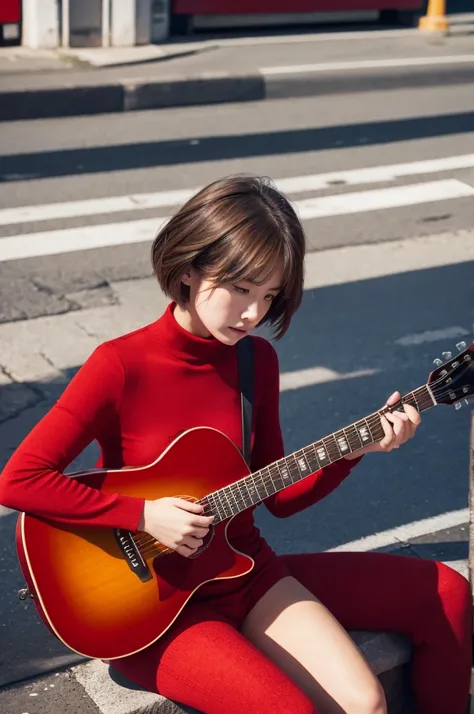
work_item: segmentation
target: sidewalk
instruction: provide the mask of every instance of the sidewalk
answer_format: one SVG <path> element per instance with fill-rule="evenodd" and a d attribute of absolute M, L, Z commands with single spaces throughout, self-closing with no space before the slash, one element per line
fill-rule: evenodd
<path fill-rule="evenodd" d="M 212 39 L 129 48 L 34 51 L 23 48 L 0 48 L 0 121 L 126 111 L 154 108 L 293 97 L 470 82 L 474 81 L 474 54 L 472 40 L 474 29 L 474 14 L 451 17 L 452 33 L 446 38 L 435 38 L 411 29 L 384 30 Z"/>

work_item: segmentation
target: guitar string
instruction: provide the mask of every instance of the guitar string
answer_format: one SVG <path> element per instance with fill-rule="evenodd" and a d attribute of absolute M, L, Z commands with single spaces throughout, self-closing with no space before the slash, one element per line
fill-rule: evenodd
<path fill-rule="evenodd" d="M 352 448 L 351 439 L 345 432 L 351 429 L 357 432 L 357 425 L 366 423 L 369 427 L 374 444 L 378 439 L 373 439 L 371 427 L 378 428 L 381 438 L 383 438 L 384 432 L 380 432 L 381 422 L 381 414 L 382 410 L 379 412 L 373 413 L 366 418 L 358 421 L 312 444 L 297 451 L 281 460 L 287 462 L 290 458 L 306 457 L 305 450 L 310 449 L 316 451 L 320 443 L 329 453 L 329 448 L 324 442 L 332 439 L 334 443 L 330 445 L 330 449 L 335 447 L 336 459 L 331 459 L 331 463 L 344 457 L 337 443 L 337 435 L 340 434 L 348 441 L 351 447 L 351 452 L 359 450 L 356 448 Z M 250 477 L 255 481 L 254 477 L 258 477 L 267 492 L 265 478 L 269 477 L 272 484 L 275 475 L 281 480 L 283 489 L 285 486 L 278 465 L 272 464 L 264 468 L 254 474 L 250 474 L 242 479 L 227 486 L 218 491 L 230 490 L 230 495 L 234 500 L 239 512 L 253 505 L 253 500 L 248 506 L 240 490 L 240 484 Z M 434 396 L 440 396 L 445 390 L 448 394 L 450 390 L 443 385 L 440 389 L 436 386 L 437 382 L 441 382 L 445 379 L 440 377 L 431 384 L 422 386 L 402 397 L 401 403 L 413 402 L 418 411 L 422 411 L 427 407 L 434 406 L 429 392 L 429 389 Z M 148 533 L 146 537 L 135 537 L 134 541 L 139 549 L 143 557 L 151 556 L 156 550 L 158 555 L 167 552 L 173 552 L 173 550 L 159 543 L 151 536 Z M 232 508 L 232 504 L 230 504 L 230 515 L 226 514 L 225 506 L 222 513 L 218 504 L 213 505 L 223 520 L 234 515 Z M 209 499 L 215 499 L 220 501 L 220 496 L 214 496 L 219 492 L 214 492 L 201 499 L 206 500 L 212 511 L 213 504 L 209 503 Z M 241 509 L 236 497 L 236 491 L 245 506 Z M 415 394 L 421 392 L 419 402 Z M 287 465 L 291 476 L 291 464 Z M 359 436 L 357 436 L 358 441 L 362 444 Z M 424 400 L 426 405 L 420 404 Z M 250 497 L 250 492 L 246 486 L 248 492 Z M 227 500 L 227 493 L 224 494 Z"/>

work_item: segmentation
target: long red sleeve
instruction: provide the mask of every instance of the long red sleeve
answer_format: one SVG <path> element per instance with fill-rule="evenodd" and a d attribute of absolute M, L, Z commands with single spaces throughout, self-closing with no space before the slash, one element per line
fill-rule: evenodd
<path fill-rule="evenodd" d="M 256 414 L 255 437 L 255 444 L 252 463 L 252 467 L 257 470 L 283 457 L 284 453 L 283 441 L 279 419 L 279 367 L 277 353 L 268 343 L 269 350 L 266 367 L 267 377 L 267 385 L 263 400 Z M 277 517 L 288 517 L 310 506 L 323 498 L 335 489 L 349 474 L 360 459 L 349 460 L 343 459 L 319 470 L 265 500 L 264 503 L 270 512 Z"/>
<path fill-rule="evenodd" d="M 138 467 L 150 464 L 185 430 L 205 425 L 221 431 L 240 448 L 242 441 L 237 350 L 212 339 L 202 338 L 184 331 L 175 321 L 171 304 L 164 315 L 154 323 L 100 346 L 78 372 L 56 404 L 26 438 L 8 462 L 0 479 L 0 504 L 56 521 L 77 525 L 86 524 L 136 531 L 143 511 L 144 499 L 105 493 L 64 475 L 64 470 L 89 443 L 96 439 L 101 453 L 98 467 L 117 469 L 123 466 Z M 266 340 L 255 337 L 255 399 L 252 468 L 257 470 L 284 456 L 279 418 L 279 371 L 277 353 Z M 266 500 L 266 505 L 276 516 L 288 516 L 316 502 L 336 487 L 348 474 L 355 463 L 344 460 L 316 473 Z M 257 531 L 252 531 L 252 511 L 245 511 L 234 524 L 234 528 L 257 539 Z M 174 495 L 171 482 L 169 495 Z"/>
<path fill-rule="evenodd" d="M 0 478 L 0 501 L 4 506 L 61 522 L 78 525 L 85 524 L 122 528 L 136 531 L 143 510 L 144 500 L 127 496 L 106 494 L 66 476 L 62 472 L 90 442 L 96 439 L 104 444 L 107 440 L 106 435 L 119 405 L 124 386 L 125 376 L 122 361 L 111 344 L 102 344 L 79 371 L 56 404 L 28 435 L 8 462 Z"/>

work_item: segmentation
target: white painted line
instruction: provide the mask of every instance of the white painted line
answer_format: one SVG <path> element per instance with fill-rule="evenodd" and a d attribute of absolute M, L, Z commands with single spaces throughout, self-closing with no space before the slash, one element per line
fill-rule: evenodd
<path fill-rule="evenodd" d="M 76 217 L 168 207 L 182 205 L 202 187 L 196 188 L 119 196 L 41 205 L 25 206 L 0 210 L 0 225 L 11 225 L 21 223 L 61 219 Z M 409 176 L 470 168 L 474 168 L 474 153 L 469 154 L 396 164 L 371 167 L 276 179 L 275 183 L 280 190 L 288 194 L 322 190 L 338 185 L 357 185 L 391 181 Z"/>
<path fill-rule="evenodd" d="M 151 241 L 160 228 L 168 221 L 169 217 L 160 217 L 126 222 L 17 235 L 10 237 L 0 238 L 0 262 L 33 257 L 66 253 L 84 250 Z M 338 195 L 300 201 L 295 203 L 295 208 L 303 220 L 375 210 L 456 198 L 474 195 L 474 188 L 455 179 L 441 181 Z"/>
<path fill-rule="evenodd" d="M 370 369 L 362 370 L 346 373 L 340 373 L 332 369 L 321 367 L 315 367 L 289 372 L 282 372 L 280 376 L 280 391 L 286 391 L 308 386 L 318 384 L 349 379 L 353 379 L 377 374 L 379 370 Z"/>
<path fill-rule="evenodd" d="M 136 221 L 95 226 L 82 227 L 22 235 L 4 238 L 0 238 L 0 262 L 48 255 L 63 254 L 83 250 L 144 242 L 150 242 L 168 218 L 146 219 Z"/>
<path fill-rule="evenodd" d="M 458 64 L 467 64 L 474 63 L 474 54 L 468 54 L 466 55 L 440 56 L 438 57 L 423 57 L 388 59 L 366 60 L 357 60 L 334 62 L 328 62 L 304 65 L 262 67 L 258 70 L 266 76 L 301 73 L 320 73 L 334 71 L 349 71 L 363 69 L 372 69 L 392 67 L 405 67 Z"/>
<path fill-rule="evenodd" d="M 445 179 L 447 180 L 436 181 L 405 186 L 387 188 L 361 192 L 348 193 L 304 200 L 300 201 L 295 204 L 301 219 L 305 220 L 332 216 L 358 213 L 391 208 L 432 202 L 470 196 L 474 196 L 474 187 L 455 179 Z"/>
<path fill-rule="evenodd" d="M 418 333 L 410 334 L 394 340 L 394 343 L 402 346 L 411 346 L 448 339 L 454 339 L 463 337 L 469 335 L 470 331 L 463 327 L 459 326 L 452 326 L 452 327 Z"/>
<path fill-rule="evenodd" d="M 406 272 L 417 271 L 474 261 L 474 231 L 458 231 L 404 240 L 344 247 L 308 253 L 305 260 L 306 267 L 305 290 L 355 282 L 365 280 L 376 279 L 386 276 L 402 274 Z"/>
<path fill-rule="evenodd" d="M 445 529 L 469 523 L 469 510 L 466 508 L 459 510 L 445 513 L 432 517 L 406 524 L 359 539 L 336 547 L 329 550 L 329 552 L 346 551 L 367 551 L 400 544 L 408 541 L 414 538 L 427 535 Z"/>
<path fill-rule="evenodd" d="M 179 205 L 187 201 L 198 189 L 190 189 L 112 197 L 32 206 L 26 206 L 0 210 L 0 225 L 11 225 L 19 223 L 33 222 L 113 213 L 133 211 Z"/>
<path fill-rule="evenodd" d="M 330 172 L 304 176 L 279 179 L 275 182 L 281 191 L 289 194 L 303 192 L 322 190 L 333 187 L 335 184 L 356 185 L 390 181 L 405 177 L 422 174 L 426 174 L 474 167 L 474 153 L 469 154 L 396 164 Z M 2 213 L 0 211 L 0 223 Z"/>

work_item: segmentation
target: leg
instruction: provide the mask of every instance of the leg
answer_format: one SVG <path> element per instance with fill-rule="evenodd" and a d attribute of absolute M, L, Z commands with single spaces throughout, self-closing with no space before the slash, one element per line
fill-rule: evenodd
<path fill-rule="evenodd" d="M 309 698 L 269 659 L 242 636 L 235 627 L 218 616 L 209 607 L 188 605 L 169 632 L 145 650 L 129 657 L 112 661 L 111 665 L 127 678 L 145 688 L 208 714 L 261 714 L 266 711 L 275 714 L 317 714 Z"/>
<path fill-rule="evenodd" d="M 241 628 L 243 634 L 274 661 L 283 670 L 309 695 L 321 713 L 328 714 L 386 714 L 385 698 L 381 685 L 350 637 L 323 604 L 305 587 L 293 577 L 286 577 L 279 581 L 264 594 L 248 614 Z"/>
<path fill-rule="evenodd" d="M 320 553 L 282 557 L 290 572 L 323 602 L 347 630 L 365 629 L 379 631 L 385 630 L 399 633 L 410 639 L 414 647 L 413 684 L 419 714 L 465 714 L 470 684 L 472 615 L 471 593 L 468 582 L 455 571 L 441 563 L 413 558 L 376 553 Z"/>

